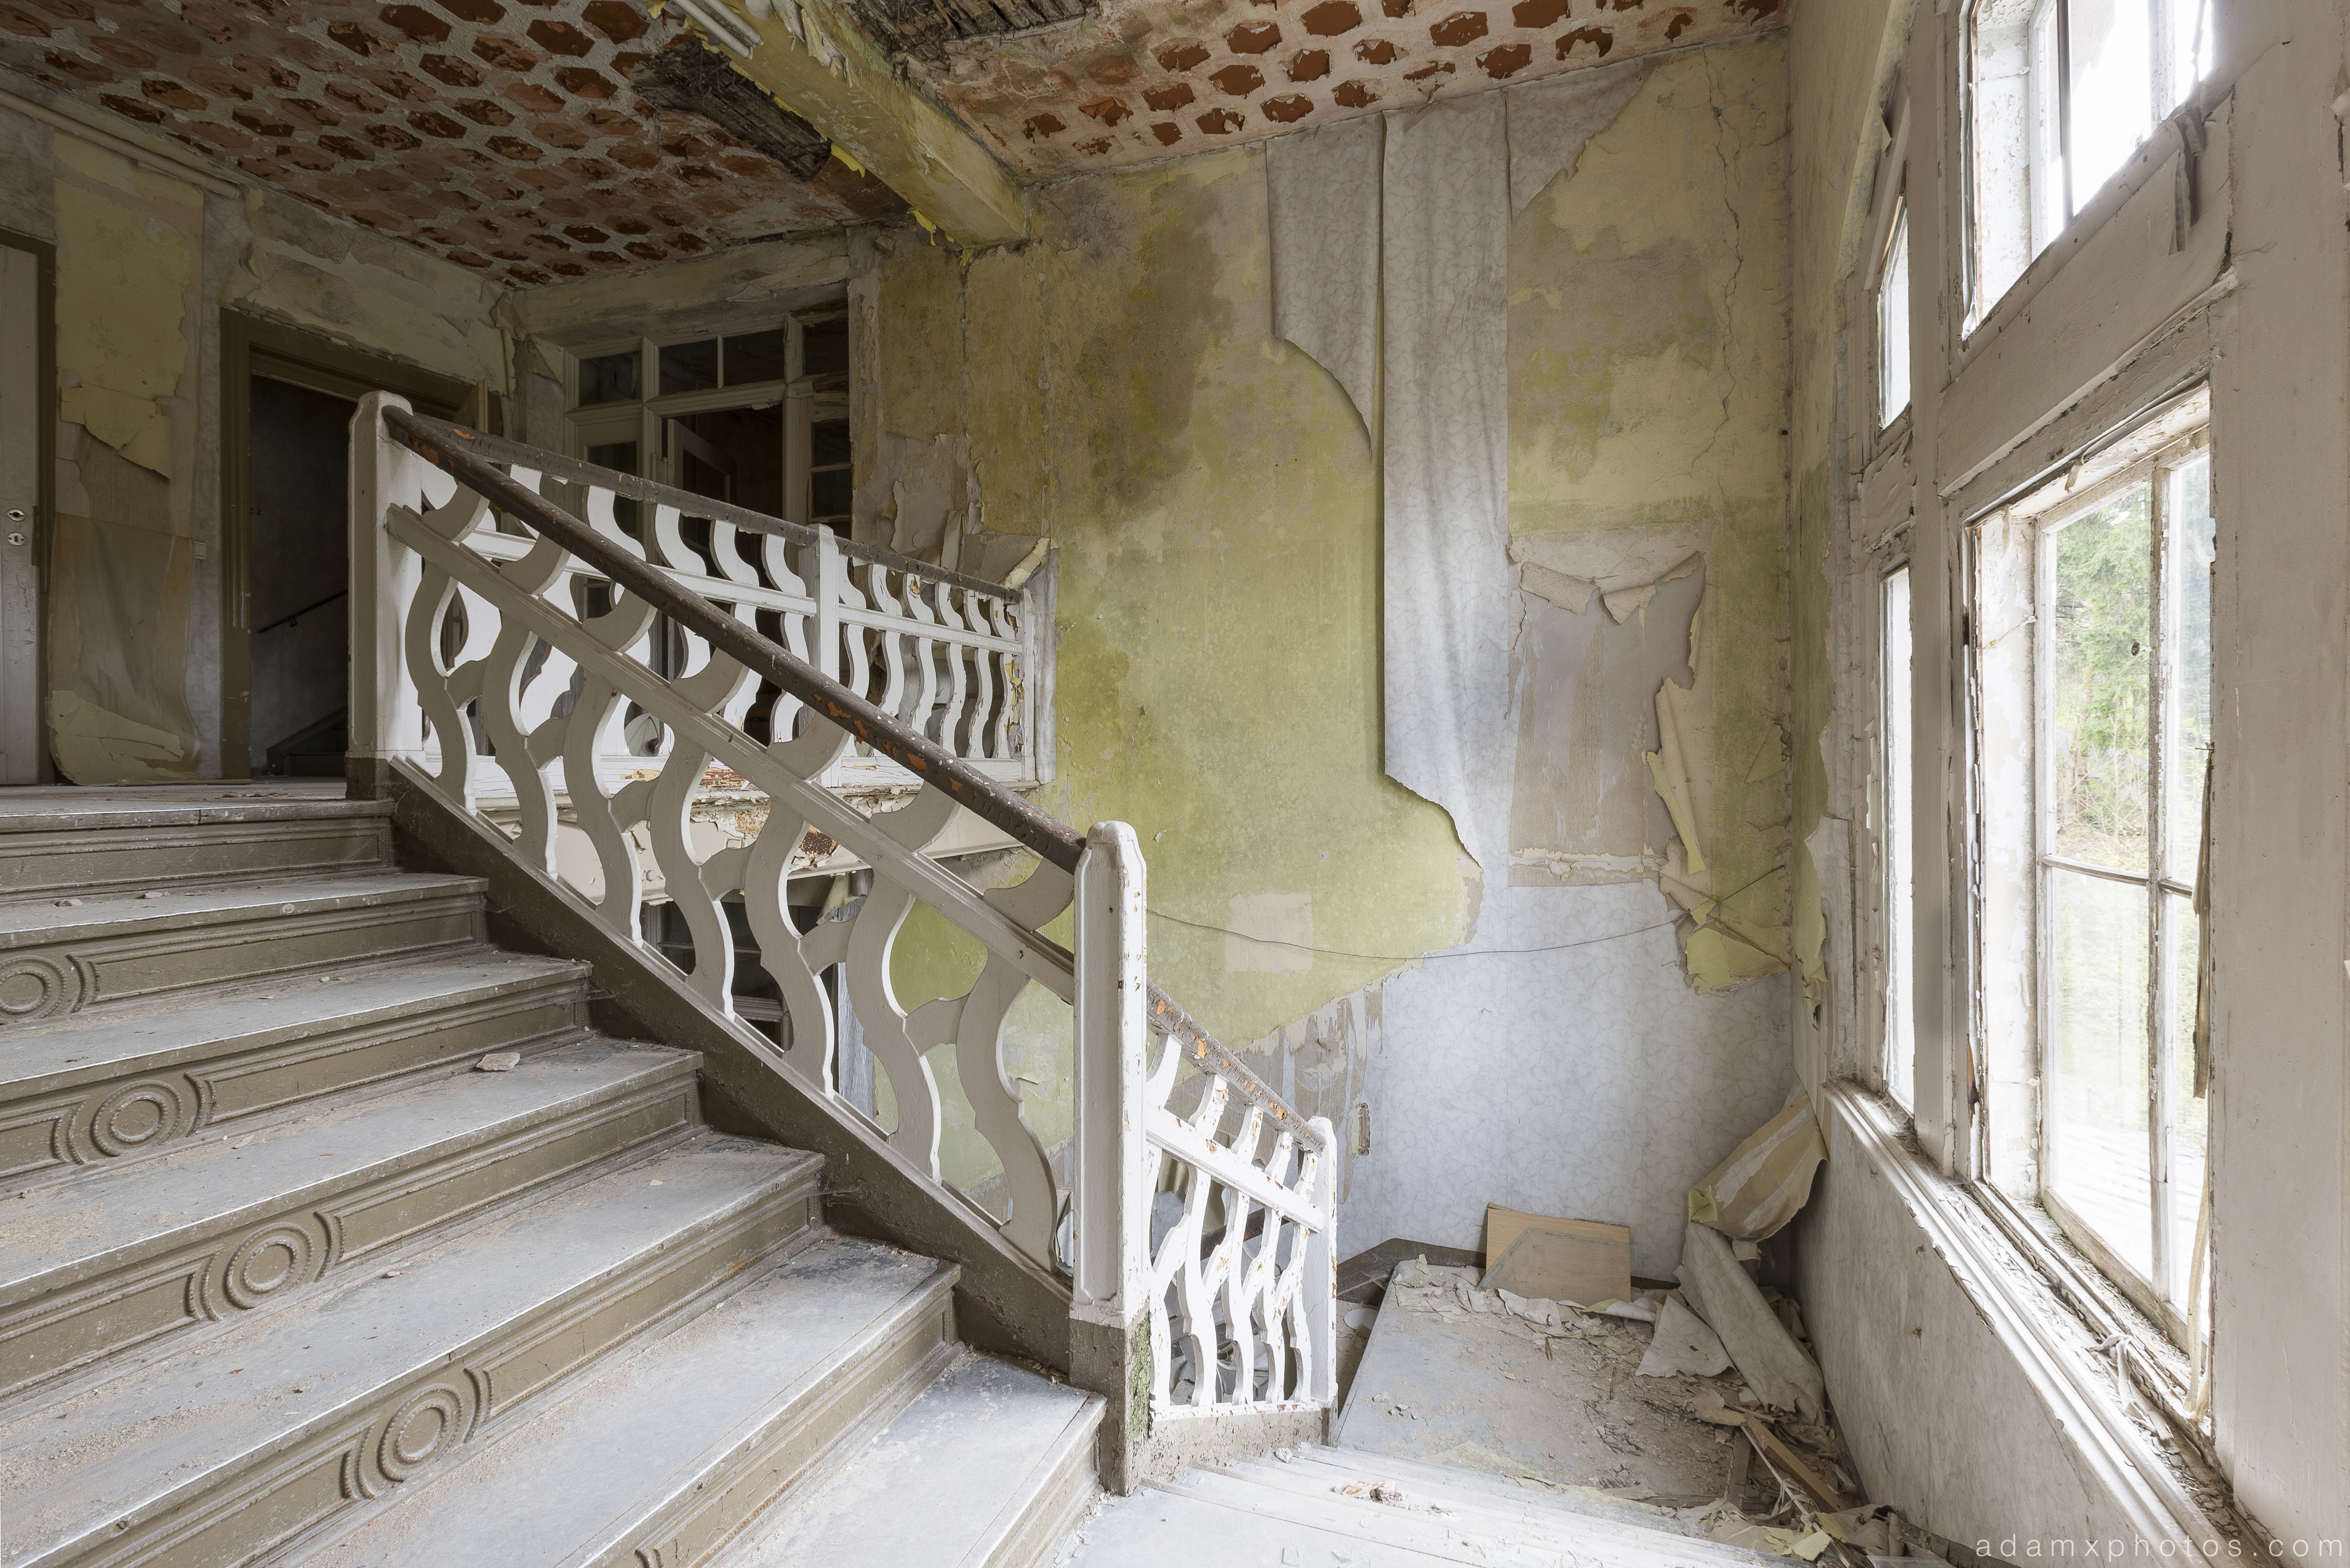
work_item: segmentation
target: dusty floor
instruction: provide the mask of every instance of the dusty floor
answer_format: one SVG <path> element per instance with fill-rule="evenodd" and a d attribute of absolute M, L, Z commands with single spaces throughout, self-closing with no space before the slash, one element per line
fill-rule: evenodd
<path fill-rule="evenodd" d="M 1735 1370 L 1716 1377 L 1638 1376 L 1653 1329 L 1648 1322 L 1566 1309 L 1555 1328 L 1501 1310 L 1500 1297 L 1475 1290 L 1476 1272 L 1405 1263 L 1386 1295 L 1333 1438 L 1344 1447 L 1457 1465 L 1565 1490 L 1592 1489 L 1617 1498 L 1686 1510 L 1731 1499 L 1758 1519 L 1778 1507 L 1780 1488 L 1762 1459 L 1747 1460 L 1738 1429 L 1697 1413 L 1752 1408 Z M 1851 1492 L 1850 1477 L 1836 1473 L 1837 1440 L 1833 1431 L 1783 1419 L 1775 1425 L 1823 1477 Z"/>

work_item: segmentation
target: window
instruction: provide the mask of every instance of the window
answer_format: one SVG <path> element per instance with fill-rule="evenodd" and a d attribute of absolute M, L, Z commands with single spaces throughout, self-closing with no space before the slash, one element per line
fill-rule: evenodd
<path fill-rule="evenodd" d="M 1885 1082 L 1887 1092 L 1906 1108 L 1915 1109 L 1914 941 L 1913 802 L 1913 711 L 1911 645 L 1910 569 L 1906 563 L 1885 576 L 1880 586 L 1880 625 L 1882 628 L 1881 697 L 1882 850 L 1886 931 L 1885 960 Z"/>
<path fill-rule="evenodd" d="M 785 518 L 849 531 L 852 491 L 847 317 L 835 308 L 731 333 L 590 348 L 575 359 L 571 422 L 574 449 L 592 462 Z M 633 528 L 633 506 L 623 502 L 620 522 Z"/>
<path fill-rule="evenodd" d="M 1986 972 L 1986 1011 L 1999 1034 L 2027 1028 L 2036 1045 L 2038 1195 L 2049 1214 L 2141 1307 L 2184 1340 L 2204 1165 L 2207 1106 L 2195 1092 L 2193 1037 L 2199 959 L 2194 898 L 2210 733 L 2210 613 L 2215 535 L 2200 392 L 1977 528 L 1977 623 L 1984 637 L 1978 670 L 1987 707 L 2030 706 L 2028 726 L 1996 712 L 1981 723 L 1987 929 L 2030 932 L 2024 943 L 1994 942 L 1997 953 L 2035 952 L 2029 1011 L 2002 1011 L 2003 976 Z M 2003 856 L 1998 839 L 2028 820 L 2030 842 Z M 2032 753 L 2022 768 L 2002 752 L 2021 744 Z M 1994 1091 L 1993 1117 L 2015 1113 Z M 2020 913 L 2000 908 L 2003 880 Z M 1989 1040 L 1996 1079 L 2003 1041 Z"/>
<path fill-rule="evenodd" d="M 1970 148 L 1974 257 L 1970 323 L 1981 319 L 2037 254 L 2054 240 L 2211 68 L 2211 0 L 1979 0 L 1970 17 Z"/>
<path fill-rule="evenodd" d="M 1880 273 L 1877 306 L 1877 326 L 1878 350 L 1879 427 L 1888 427 L 1910 404 L 1910 346 L 1908 326 L 1909 270 L 1906 205 L 1898 207 Z"/>

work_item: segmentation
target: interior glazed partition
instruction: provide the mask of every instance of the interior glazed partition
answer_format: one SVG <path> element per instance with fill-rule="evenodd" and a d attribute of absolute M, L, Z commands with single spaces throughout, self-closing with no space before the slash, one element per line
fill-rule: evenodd
<path fill-rule="evenodd" d="M 1335 1397 L 1335 1147 L 1326 1120 L 1305 1121 L 1148 979 L 1144 864 L 1133 829 L 1111 821 L 1080 836 L 1006 787 L 1043 774 L 1051 635 L 1032 596 L 414 414 L 395 396 L 365 399 L 352 424 L 352 753 L 384 760 L 451 809 L 488 823 L 484 802 L 499 802 L 505 853 L 725 1021 L 748 1051 L 1066 1288 L 1072 1314 L 1133 1345 L 1120 1393 L 1147 1373 L 1151 1419 L 1315 1408 Z M 1063 1183 L 1003 1058 L 1004 1019 L 1031 984 L 1069 1004 L 1073 1123 Z M 976 940 L 987 956 L 966 993 L 902 1009 L 890 984 L 891 952 L 918 901 Z M 975 1127 L 1002 1165 L 998 1198 L 986 1207 L 942 1179 L 941 1094 L 930 1054 L 949 1047 Z M 982 891 L 926 851 L 966 809 L 1036 857 L 1024 880 Z M 804 931 L 791 916 L 785 886 L 828 839 L 872 867 L 870 891 Z M 696 858 L 690 812 L 714 766 L 768 798 L 754 840 Z M 735 898 L 790 1021 L 780 1044 L 737 1013 L 726 903 Z M 847 1001 L 895 1106 L 893 1127 L 843 1096 L 838 1023 L 827 979 Z M 648 881 L 676 903 L 692 936 L 691 968 L 681 971 L 640 932 Z M 557 878 L 557 825 L 566 814 L 601 867 L 591 891 Z M 868 815 L 837 789 L 888 771 L 915 789 L 902 807 Z M 1074 906 L 1072 948 L 1041 933 Z"/>

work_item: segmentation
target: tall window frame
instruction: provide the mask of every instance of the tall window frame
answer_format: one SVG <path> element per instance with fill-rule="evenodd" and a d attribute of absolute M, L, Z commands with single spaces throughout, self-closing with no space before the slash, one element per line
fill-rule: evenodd
<path fill-rule="evenodd" d="M 1970 227 L 1967 330 L 1980 324 L 2024 273 L 2185 102 L 2214 61 L 2213 0 L 1973 0 L 1964 17 L 1967 105 L 1965 133 Z"/>
<path fill-rule="evenodd" d="M 2012 1196 L 2031 1199 L 2131 1302 L 2182 1345 L 2192 1345 L 2206 1325 L 2203 1210 L 2208 1113 L 2193 1067 L 2199 932 L 2194 908 L 2210 732 L 2210 608 L 2216 550 L 2207 393 L 2199 389 L 2175 400 L 2020 498 L 1970 524 L 1977 832 L 1983 944 L 1982 1049 L 1991 1067 L 1991 1179 Z"/>

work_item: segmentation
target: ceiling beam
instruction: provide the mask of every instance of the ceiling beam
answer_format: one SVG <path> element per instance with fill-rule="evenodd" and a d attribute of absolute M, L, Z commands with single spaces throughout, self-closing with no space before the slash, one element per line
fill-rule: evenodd
<path fill-rule="evenodd" d="M 887 57 L 843 14 L 825 5 L 777 0 L 672 0 L 671 15 L 688 21 L 728 54 L 730 64 L 830 139 L 836 154 L 883 182 L 900 195 L 924 223 L 958 244 L 980 247 L 1024 238 L 1024 202 L 1015 178 L 945 109 L 898 79 Z"/>

